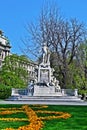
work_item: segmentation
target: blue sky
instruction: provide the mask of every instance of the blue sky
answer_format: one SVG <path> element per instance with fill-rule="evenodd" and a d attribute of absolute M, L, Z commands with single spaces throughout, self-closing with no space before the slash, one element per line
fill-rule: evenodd
<path fill-rule="evenodd" d="M 40 14 L 41 9 L 43 5 L 44 1 L 52 1 L 52 0 L 0 0 L 0 29 L 4 31 L 4 35 L 6 35 L 9 39 L 12 47 L 11 52 L 19 54 L 23 54 L 22 53 L 19 47 L 20 45 L 22 48 L 23 44 L 20 38 L 23 38 L 26 34 L 25 26 L 26 24 L 36 20 L 38 20 L 38 18 Z M 87 0 L 57 0 L 53 0 L 53 3 L 55 1 L 57 3 L 59 10 L 60 8 L 61 13 L 64 17 L 69 19 L 72 18 L 77 18 L 80 22 L 84 22 L 87 26 Z"/>

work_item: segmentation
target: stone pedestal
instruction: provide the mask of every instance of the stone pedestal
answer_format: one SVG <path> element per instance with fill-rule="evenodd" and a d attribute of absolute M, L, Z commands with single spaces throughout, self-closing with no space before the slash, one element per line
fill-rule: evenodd
<path fill-rule="evenodd" d="M 50 83 L 51 81 L 51 68 L 49 64 L 40 64 L 38 70 L 38 82 L 45 83 L 43 82 L 47 83 Z"/>
<path fill-rule="evenodd" d="M 50 66 L 50 62 L 44 63 L 43 61 L 40 65 L 39 63 L 38 72 L 38 81 L 34 86 L 34 91 L 33 96 L 62 96 L 62 93 L 60 88 L 57 82 L 57 80 L 53 80 L 56 82 L 52 82 L 53 78 L 53 70 Z M 56 79 L 55 77 L 54 79 Z"/>
<path fill-rule="evenodd" d="M 43 86 L 45 87 L 36 85 L 34 87 L 34 95 L 32 96 L 62 96 L 62 95 L 61 91 L 57 91 L 56 93 L 55 88 L 54 86 L 49 87 Z"/>

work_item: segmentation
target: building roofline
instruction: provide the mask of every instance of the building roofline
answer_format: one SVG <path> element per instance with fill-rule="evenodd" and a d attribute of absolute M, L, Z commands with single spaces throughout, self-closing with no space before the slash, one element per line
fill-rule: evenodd
<path fill-rule="evenodd" d="M 3 42 L 0 42 L 0 45 L 4 47 L 8 47 L 10 48 L 12 47 L 8 44 L 5 45 L 1 43 Z"/>

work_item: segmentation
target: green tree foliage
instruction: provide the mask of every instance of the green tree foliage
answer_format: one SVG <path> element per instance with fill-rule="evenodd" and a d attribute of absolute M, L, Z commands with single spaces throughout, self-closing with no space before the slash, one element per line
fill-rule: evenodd
<path fill-rule="evenodd" d="M 78 49 L 77 56 L 78 67 L 80 68 L 80 76 L 81 74 L 80 78 L 81 76 L 82 85 L 79 87 L 81 88 L 80 91 L 82 93 L 87 93 L 87 41 L 86 41 L 80 45 Z"/>
<path fill-rule="evenodd" d="M 5 86 L 7 85 L 0 84 L 0 99 L 5 99 L 9 97 L 10 95 L 11 97 L 11 87 L 9 86 Z"/>
<path fill-rule="evenodd" d="M 2 84 L 4 84 L 8 86 L 13 86 L 11 87 L 17 88 L 26 87 L 26 86 L 28 82 L 29 75 L 26 69 L 25 67 L 24 69 L 24 65 L 29 64 L 29 60 L 24 56 L 19 56 L 15 54 L 9 56 L 7 56 L 4 61 L 3 64 L 1 72 L 1 77 L 0 79 Z"/>
<path fill-rule="evenodd" d="M 87 79 L 87 40 L 79 46 L 77 54 L 78 54 L 77 57 L 77 59 L 79 63 L 85 74 L 85 78 Z"/>

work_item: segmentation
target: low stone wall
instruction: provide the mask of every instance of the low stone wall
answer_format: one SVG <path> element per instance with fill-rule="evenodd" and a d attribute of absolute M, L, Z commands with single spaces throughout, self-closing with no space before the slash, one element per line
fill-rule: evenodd
<path fill-rule="evenodd" d="M 13 88 L 12 90 L 12 94 L 10 95 L 15 96 L 25 95 L 32 96 L 78 96 L 78 89 L 57 89 L 53 87 L 48 88 L 50 87 L 45 87 L 41 86 L 43 87 L 35 86 L 34 85 L 34 90 L 32 91 L 33 90 L 23 89 L 17 89 Z"/>
<path fill-rule="evenodd" d="M 62 95 L 65 96 L 78 96 L 78 89 L 62 89 Z"/>

